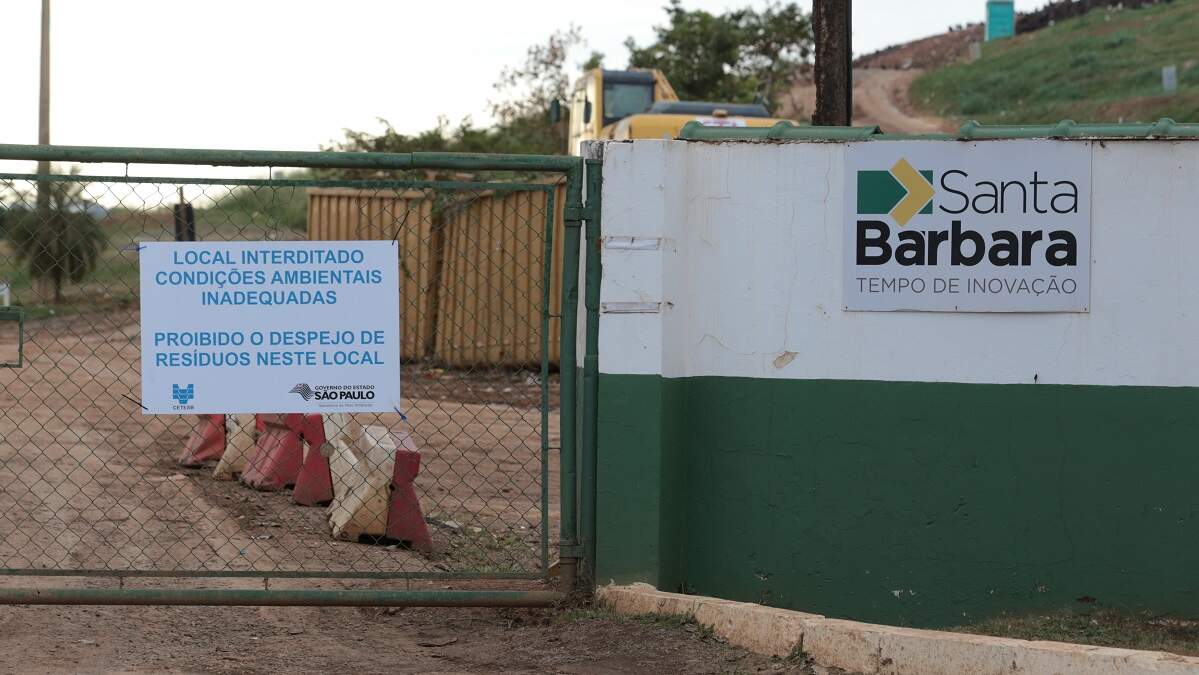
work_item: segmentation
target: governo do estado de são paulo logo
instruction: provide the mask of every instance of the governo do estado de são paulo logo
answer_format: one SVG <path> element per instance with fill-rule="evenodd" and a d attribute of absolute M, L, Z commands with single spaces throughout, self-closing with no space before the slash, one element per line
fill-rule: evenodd
<path fill-rule="evenodd" d="M 370 401 L 376 398 L 375 386 L 368 384 L 334 385 L 311 385 L 305 382 L 300 382 L 289 390 L 288 394 L 296 394 L 306 402 L 314 400 L 319 401 Z"/>

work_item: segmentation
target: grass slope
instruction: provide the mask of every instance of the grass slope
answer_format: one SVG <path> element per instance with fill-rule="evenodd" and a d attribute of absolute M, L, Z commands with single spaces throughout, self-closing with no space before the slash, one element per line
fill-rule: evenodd
<path fill-rule="evenodd" d="M 927 73 L 912 83 L 911 101 L 939 116 L 999 124 L 1050 123 L 1069 118 L 1081 122 L 1146 122 L 1169 116 L 1179 122 L 1199 122 L 1199 0 L 1180 0 L 1139 10 L 1097 11 L 1033 33 L 985 45 L 982 59 L 973 63 L 960 63 Z M 1163 95 L 1161 67 L 1174 64 L 1179 69 L 1179 89 L 1174 95 Z"/>

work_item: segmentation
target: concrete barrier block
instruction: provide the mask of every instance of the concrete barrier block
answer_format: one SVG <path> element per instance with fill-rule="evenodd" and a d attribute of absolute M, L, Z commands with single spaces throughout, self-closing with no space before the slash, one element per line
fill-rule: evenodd
<path fill-rule="evenodd" d="M 965 673 L 1004 675 L 1012 673 L 1017 666 L 1018 645 L 1010 639 L 912 629 L 877 626 L 879 638 L 878 673 L 882 675 L 958 675 Z"/>
<path fill-rule="evenodd" d="M 219 460 L 225 451 L 226 435 L 224 415 L 207 414 L 197 416 L 198 422 L 189 437 L 177 460 L 179 465 L 188 468 L 197 468 L 210 461 Z"/>
<path fill-rule="evenodd" d="M 1016 660 L 1017 672 L 1062 674 L 1085 673 L 1089 675 L 1172 675 L 1185 673 L 1192 675 L 1199 673 L 1199 658 L 1187 657 L 1164 653 L 1041 641 L 1031 641 L 1019 653 Z"/>
<path fill-rule="evenodd" d="M 882 636 L 881 627 L 844 620 L 820 618 L 805 621 L 802 650 L 819 665 L 839 668 L 852 672 L 871 674 L 879 673 Z"/>
<path fill-rule="evenodd" d="M 258 416 L 265 425 L 256 442 L 257 447 L 241 474 L 240 481 L 247 486 L 264 491 L 280 490 L 295 484 L 303 458 L 303 444 L 298 433 L 288 426 L 286 414 L 262 414 Z"/>
<path fill-rule="evenodd" d="M 597 589 L 597 600 L 604 606 L 623 614 L 689 614 L 731 643 L 766 655 L 789 656 L 797 646 L 818 666 L 871 675 L 1070 675 L 1199 675 L 1199 659 L 1160 652 L 1141 651 L 1052 642 L 1043 642 L 869 624 L 727 600 L 660 592 L 645 583 L 626 586 L 608 586 Z"/>
<path fill-rule="evenodd" d="M 639 583 L 629 586 L 608 586 L 597 588 L 597 598 L 602 605 L 621 613 L 635 615 L 663 614 L 693 616 L 698 623 L 712 628 L 715 634 L 731 643 L 759 653 L 788 657 L 802 643 L 804 632 L 804 621 L 820 616 L 767 607 L 756 604 L 658 591 L 648 584 Z"/>
<path fill-rule="evenodd" d="M 225 450 L 213 472 L 213 478 L 219 480 L 236 480 L 244 470 L 256 448 L 255 439 L 256 424 L 255 415 L 251 414 L 233 414 L 225 416 L 227 441 Z"/>
<path fill-rule="evenodd" d="M 353 540 L 364 534 L 382 536 L 386 529 L 389 508 L 388 489 L 394 469 L 395 440 L 385 427 L 363 426 L 354 423 L 331 442 L 332 453 L 329 459 L 333 484 L 334 499 L 328 509 L 331 531 L 335 538 Z"/>
<path fill-rule="evenodd" d="M 300 414 L 288 416 L 289 425 L 301 436 L 304 447 L 303 460 L 293 490 L 292 497 L 294 502 L 307 506 L 317 506 L 331 503 L 333 495 L 331 470 L 328 457 L 325 456 L 326 446 L 325 423 L 321 414 Z"/>
<path fill-rule="evenodd" d="M 635 615 L 664 614 L 690 616 L 695 614 L 698 602 L 698 597 L 660 591 L 648 584 L 637 583 L 629 586 L 621 586 L 611 585 L 599 587 L 596 592 L 596 596 L 601 605 L 620 613 Z"/>
<path fill-rule="evenodd" d="M 805 621 L 803 649 L 818 665 L 877 675 L 1007 675 L 1013 673 L 1036 675 L 1082 674 L 1091 675 L 1175 675 L 1199 673 L 1199 658 L 1163 653 L 1043 641 L 1032 641 L 967 634 L 884 626 L 829 619 Z"/>
<path fill-rule="evenodd" d="M 412 482 L 419 471 L 420 453 L 409 432 L 393 433 L 388 428 L 379 426 L 363 426 L 346 419 L 337 432 L 337 422 L 326 424 L 326 431 L 335 433 L 327 443 L 330 453 L 329 464 L 332 477 L 333 499 L 328 511 L 331 530 L 335 538 L 354 540 L 365 535 L 408 542 L 417 550 L 432 552 L 433 546 Z"/>
<path fill-rule="evenodd" d="M 1139 651 L 1127 657 L 1127 662 L 1132 670 L 1136 672 L 1153 673 L 1159 675 L 1196 675 L 1199 671 L 1199 658 L 1160 652 L 1149 652 Z"/>
<path fill-rule="evenodd" d="M 812 615 L 772 608 L 752 603 L 716 601 L 705 598 L 698 602 L 695 614 L 697 621 L 703 625 L 712 627 L 716 634 L 734 644 L 758 653 L 782 657 L 788 656 L 803 644 L 805 620 L 821 618 L 817 615 Z"/>

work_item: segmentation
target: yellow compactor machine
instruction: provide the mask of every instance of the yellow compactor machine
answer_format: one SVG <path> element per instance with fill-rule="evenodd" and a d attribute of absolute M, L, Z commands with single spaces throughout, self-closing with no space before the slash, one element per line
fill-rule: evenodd
<path fill-rule="evenodd" d="M 765 106 L 757 103 L 750 104 L 680 101 L 673 87 L 659 70 L 606 70 L 597 68 L 586 72 L 572 90 L 569 101 L 569 123 L 568 152 L 579 155 L 582 140 L 622 140 L 644 138 L 677 138 L 683 126 L 693 120 L 709 126 L 744 127 L 769 127 L 783 120 L 771 117 Z M 555 103 L 551 114 L 555 121 L 561 117 L 560 104 Z"/>

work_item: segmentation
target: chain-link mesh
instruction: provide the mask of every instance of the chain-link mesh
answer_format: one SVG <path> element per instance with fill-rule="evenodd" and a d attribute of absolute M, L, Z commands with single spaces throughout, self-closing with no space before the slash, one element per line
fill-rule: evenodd
<path fill-rule="evenodd" d="M 4 174 L 0 179 L 0 281 L 22 321 L 8 321 L 0 305 L 0 365 L 20 362 L 20 368 L 0 368 L 0 567 L 10 574 L 22 570 L 223 575 L 538 577 L 545 575 L 557 519 L 556 459 L 558 420 L 556 358 L 561 255 L 553 236 L 562 223 L 562 187 L 556 182 L 325 181 L 304 179 L 198 180 Z M 139 242 L 186 239 L 190 219 L 198 241 L 393 239 L 399 243 L 403 410 L 393 414 L 307 416 L 251 411 L 239 416 L 144 415 L 139 402 Z"/>

